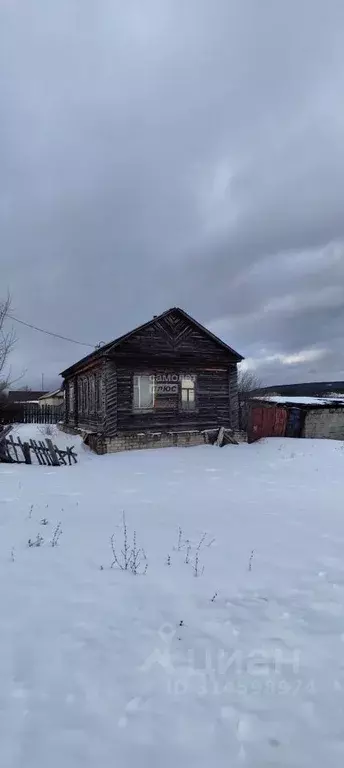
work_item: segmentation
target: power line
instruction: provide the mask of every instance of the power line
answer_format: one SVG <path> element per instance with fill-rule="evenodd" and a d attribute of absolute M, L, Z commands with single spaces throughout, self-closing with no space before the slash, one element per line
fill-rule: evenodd
<path fill-rule="evenodd" d="M 9 314 L 6 316 L 12 319 L 12 320 L 32 329 L 57 338 L 73 343 L 84 346 L 95 348 L 97 345 L 81 342 L 64 336 L 35 326 L 35 325 L 30 324 L 19 319 Z"/>

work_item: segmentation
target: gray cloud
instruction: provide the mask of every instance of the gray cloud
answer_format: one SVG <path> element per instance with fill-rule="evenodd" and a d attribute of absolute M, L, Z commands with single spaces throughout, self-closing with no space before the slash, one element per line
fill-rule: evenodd
<path fill-rule="evenodd" d="M 263 378 L 270 381 L 343 376 L 344 196 L 343 102 L 344 64 L 342 41 L 344 10 L 342 0 L 304 0 L 291 4 L 251 0 L 187 0 L 121 0 L 20 2 L 13 0 L 0 6 L 0 232 L 1 286 L 12 291 L 15 313 L 26 321 L 90 343 L 109 340 L 169 306 L 179 304 L 215 330 L 257 365 Z M 11 363 L 15 373 L 27 368 L 27 381 L 37 387 L 42 370 L 53 385 L 57 373 L 88 350 L 18 327 L 18 343 Z"/>

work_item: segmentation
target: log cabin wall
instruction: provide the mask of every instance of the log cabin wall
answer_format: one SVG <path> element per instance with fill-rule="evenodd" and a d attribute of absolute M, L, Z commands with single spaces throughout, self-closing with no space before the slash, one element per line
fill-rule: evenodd
<path fill-rule="evenodd" d="M 238 373 L 236 364 L 231 364 L 229 368 L 229 392 L 230 412 L 231 428 L 235 430 L 239 430 L 239 407 L 238 384 Z"/>
<path fill-rule="evenodd" d="M 154 363 L 143 366 L 136 364 L 117 366 L 117 432 L 126 431 L 145 430 L 169 430 L 208 429 L 219 426 L 231 427 L 229 392 L 229 374 L 228 367 L 212 367 L 202 368 L 196 365 L 181 368 L 180 364 L 159 367 Z M 183 375 L 195 376 L 195 404 L 192 410 L 184 410 L 181 402 L 179 382 L 177 392 L 168 396 L 166 403 L 156 397 L 156 407 L 148 411 L 135 411 L 133 398 L 134 382 L 134 375 L 154 375 L 156 380 L 163 376 L 180 379 Z"/>
<path fill-rule="evenodd" d="M 117 370 L 115 361 L 112 359 L 107 359 L 104 366 L 105 396 L 104 409 L 105 407 L 105 416 L 104 433 L 110 437 L 116 435 L 118 422 L 118 407 L 117 384 Z"/>
<path fill-rule="evenodd" d="M 98 361 L 90 366 L 70 377 L 65 381 L 66 399 L 66 411 L 65 420 L 68 426 L 97 431 L 104 431 L 106 404 L 105 369 L 104 361 Z"/>

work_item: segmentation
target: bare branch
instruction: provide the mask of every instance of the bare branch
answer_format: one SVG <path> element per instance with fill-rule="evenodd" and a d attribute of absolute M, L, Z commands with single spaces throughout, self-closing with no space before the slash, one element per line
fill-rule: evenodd
<path fill-rule="evenodd" d="M 248 429 L 248 417 L 250 400 L 254 397 L 264 395 L 264 389 L 258 376 L 253 371 L 245 370 L 239 366 L 238 371 L 238 386 L 239 406 L 240 428 L 244 430 Z"/>
<path fill-rule="evenodd" d="M 261 381 L 257 375 L 253 371 L 238 369 L 238 390 L 240 399 L 243 400 L 249 398 L 255 394 L 259 394 L 263 390 L 262 386 Z"/>
<path fill-rule="evenodd" d="M 7 328 L 7 321 L 9 317 L 11 308 L 11 297 L 8 292 L 6 299 L 0 300 L 0 393 L 8 387 L 9 383 L 10 371 L 5 372 L 9 356 L 16 342 L 16 336 L 13 328 Z"/>

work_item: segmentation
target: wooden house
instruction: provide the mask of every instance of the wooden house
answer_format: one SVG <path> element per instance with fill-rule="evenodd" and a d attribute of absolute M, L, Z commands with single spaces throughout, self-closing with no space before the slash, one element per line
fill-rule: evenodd
<path fill-rule="evenodd" d="M 244 358 L 180 308 L 172 308 L 88 355 L 63 372 L 65 395 L 65 430 L 82 430 L 88 444 L 99 453 L 131 448 L 197 444 L 204 441 L 204 431 L 217 430 L 222 427 L 238 430 L 237 364 Z"/>
<path fill-rule="evenodd" d="M 64 401 L 64 393 L 63 389 L 59 388 L 59 389 L 47 393 L 43 395 L 39 398 L 38 402 L 41 407 L 46 406 L 50 406 L 63 407 Z"/>

